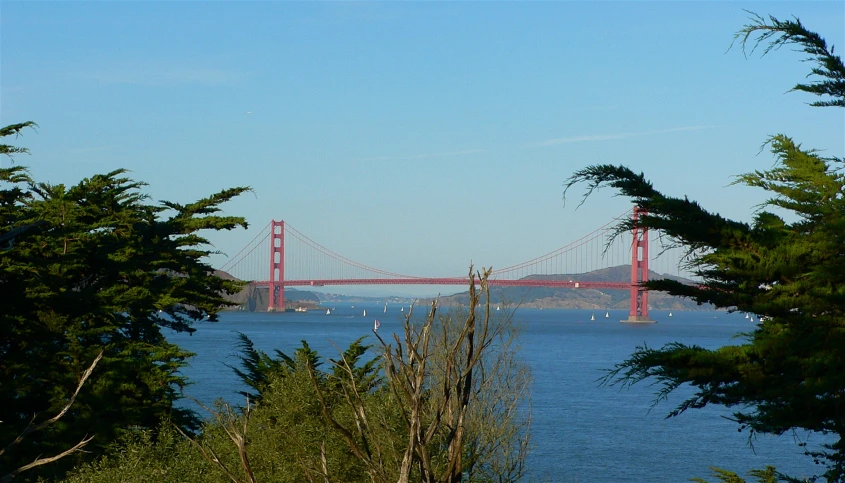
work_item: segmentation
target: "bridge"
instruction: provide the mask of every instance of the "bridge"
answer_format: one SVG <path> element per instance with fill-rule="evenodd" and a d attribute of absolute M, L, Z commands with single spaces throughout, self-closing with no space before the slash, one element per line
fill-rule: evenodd
<path fill-rule="evenodd" d="M 622 216 L 630 216 L 636 221 L 644 212 L 636 206 L 630 214 L 622 214 L 590 233 L 562 247 L 524 262 L 493 271 L 488 279 L 490 286 L 509 287 L 552 287 L 574 289 L 609 289 L 630 291 L 630 303 L 629 322 L 648 322 L 648 293 L 640 285 L 649 278 L 649 234 L 646 229 L 635 226 L 631 233 L 614 236 L 614 227 Z M 342 256 L 315 242 L 285 222 L 273 220 L 260 231 L 252 241 L 220 268 L 241 280 L 249 280 L 252 285 L 269 287 L 269 311 L 284 311 L 284 287 L 359 285 L 467 285 L 468 277 L 427 277 L 404 275 L 370 267 Z M 630 263 L 630 280 L 622 282 L 579 279 L 579 274 Z M 664 269 L 661 273 L 677 273 L 679 258 L 662 250 L 659 257 L 654 257 L 650 262 L 661 261 Z"/>

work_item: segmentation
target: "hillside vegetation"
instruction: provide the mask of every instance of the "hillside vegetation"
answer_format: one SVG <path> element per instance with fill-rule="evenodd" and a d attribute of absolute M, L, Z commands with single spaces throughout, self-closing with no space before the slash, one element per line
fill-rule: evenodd
<path fill-rule="evenodd" d="M 589 289 L 577 289 L 546 287 L 491 287 L 492 302 L 497 304 L 518 305 L 525 308 L 552 308 L 609 310 L 616 309 L 629 309 L 630 295 L 629 290 Z M 560 281 L 576 280 L 586 282 L 628 282 L 630 278 L 630 265 L 622 265 L 580 274 L 536 275 L 525 277 L 526 279 Z M 663 292 L 654 291 L 649 293 L 649 308 L 655 310 L 713 310 L 714 306 L 707 304 L 700 305 L 688 299 L 669 295 Z M 466 305 L 468 298 L 468 292 L 440 297 L 440 303 L 444 305 Z M 649 271 L 649 280 L 670 279 L 689 284 L 694 281 Z"/>

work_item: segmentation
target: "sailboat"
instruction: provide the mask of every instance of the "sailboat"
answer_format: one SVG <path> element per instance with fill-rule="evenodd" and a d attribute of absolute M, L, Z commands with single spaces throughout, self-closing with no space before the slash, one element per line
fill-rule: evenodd
<path fill-rule="evenodd" d="M 401 307 L 400 310 L 400 312 L 404 312 L 404 307 Z"/>
<path fill-rule="evenodd" d="M 674 316 L 673 315 L 671 311 L 670 311 L 668 315 L 670 317 Z"/>
<path fill-rule="evenodd" d="M 364 309 L 363 312 L 363 316 L 366 317 L 367 313 L 366 314 L 366 309 Z"/>
<path fill-rule="evenodd" d="M 387 311 L 387 305 L 385 305 L 384 308 L 383 312 L 386 313 Z"/>
<path fill-rule="evenodd" d="M 610 316 L 609 317 L 609 312 L 610 311 L 606 312 L 605 318 L 609 318 Z"/>
<path fill-rule="evenodd" d="M 745 319 L 749 319 L 749 314 L 747 313 L 746 312 Z"/>
<path fill-rule="evenodd" d="M 500 306 L 497 306 L 496 310 L 499 311 L 500 310 Z"/>
<path fill-rule="evenodd" d="M 331 314 L 331 310 L 329 309 L 327 309 L 326 314 L 326 315 L 330 315 Z"/>
<path fill-rule="evenodd" d="M 380 326 L 380 322 L 376 319 L 374 322 L 374 326 L 373 330 L 374 332 L 378 330 Z"/>
<path fill-rule="evenodd" d="M 753 323 L 754 322 L 754 318 L 752 317 L 751 316 L 749 321 Z"/>
<path fill-rule="evenodd" d="M 591 321 L 595 321 L 595 316 L 593 313 L 591 316 L 591 320 L 590 318 Z"/>

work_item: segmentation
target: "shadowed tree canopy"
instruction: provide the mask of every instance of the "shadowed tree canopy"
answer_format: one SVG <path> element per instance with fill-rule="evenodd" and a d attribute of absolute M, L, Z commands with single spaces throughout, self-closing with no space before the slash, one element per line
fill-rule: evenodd
<path fill-rule="evenodd" d="M 750 223 L 735 221 L 710 212 L 693 200 L 665 196 L 643 175 L 624 166 L 596 165 L 578 171 L 564 183 L 566 191 L 577 185 L 587 185 L 587 195 L 601 187 L 612 187 L 649 212 L 639 223 L 666 236 L 667 243 L 687 247 L 686 264 L 702 281 L 693 287 L 670 280 L 650 280 L 645 286 L 729 309 L 757 314 L 761 322 L 747 335 L 744 344 L 710 350 L 675 342 L 658 349 L 640 347 L 606 376 L 606 383 L 629 385 L 649 378 L 659 383 L 658 402 L 681 385 L 690 384 L 696 391 L 669 415 L 712 404 L 734 408 L 733 417 L 740 427 L 755 433 L 779 434 L 792 430 L 807 430 L 829 435 L 834 442 L 808 454 L 826 465 L 823 477 L 829 482 L 845 481 L 845 273 L 845 182 L 842 159 L 823 156 L 820 152 L 803 147 L 785 134 L 772 135 L 765 143 L 777 160 L 773 168 L 739 175 L 734 183 L 760 188 L 770 195 L 755 213 Z M 744 52 L 750 52 L 765 43 L 764 54 L 785 45 L 798 46 L 814 65 L 807 83 L 798 84 L 792 89 L 821 96 L 812 106 L 845 108 L 845 66 L 821 36 L 806 29 L 798 19 L 785 21 L 753 15 L 752 22 L 735 36 Z M 631 229 L 630 220 L 617 227 L 620 232 Z"/>
<path fill-rule="evenodd" d="M 247 226 L 243 218 L 220 215 L 219 205 L 244 192 L 246 188 L 228 189 L 188 205 L 167 202 L 153 203 L 142 191 L 144 184 L 129 179 L 123 169 L 90 177 L 72 186 L 35 182 L 23 167 L 0 168 L 0 236 L 6 239 L 0 250 L 0 447 L 13 440 L 32 421 L 37 422 L 52 415 L 65 405 L 91 361 L 102 351 L 103 358 L 66 416 L 0 457 L 0 468 L 18 467 L 39 455 L 59 453 L 87 436 L 95 436 L 85 450 L 97 452 L 114 440 L 119 432 L 129 427 L 156 428 L 165 417 L 185 427 L 196 427 L 194 414 L 174 406 L 185 379 L 178 372 L 191 354 L 167 342 L 161 330 L 192 331 L 191 322 L 208 317 L 213 320 L 224 302 L 223 295 L 237 290 L 238 283 L 217 278 L 204 258 L 211 253 L 203 230 L 226 230 Z M 2 136 L 16 135 L 35 124 L 30 122 L 3 127 Z M 2 154 L 27 153 L 26 149 L 2 144 Z M 38 468 L 46 475 L 61 468 L 54 465 Z"/>

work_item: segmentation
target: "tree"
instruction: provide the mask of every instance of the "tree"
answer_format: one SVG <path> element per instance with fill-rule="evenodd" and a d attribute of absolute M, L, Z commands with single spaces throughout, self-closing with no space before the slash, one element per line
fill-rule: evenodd
<path fill-rule="evenodd" d="M 9 450 L 20 444 L 28 438 L 30 434 L 40 431 L 56 423 L 64 417 L 73 405 L 78 394 L 102 357 L 102 351 L 83 374 L 74 392 L 70 397 L 68 402 L 57 414 L 50 418 L 34 424 L 34 420 L 28 424 L 16 439 L 8 444 L 5 448 L 0 449 L 0 456 Z M 13 470 L 0 478 L 0 483 L 9 483 L 19 474 L 36 467 L 52 463 L 81 450 L 91 441 L 92 437 L 86 437 L 76 444 L 58 454 L 47 457 L 40 456 L 31 462 Z"/>
<path fill-rule="evenodd" d="M 406 316 L 403 335 L 394 334 L 393 343 L 388 344 L 374 331 L 382 347 L 381 354 L 386 381 L 383 387 L 394 418 L 385 418 L 383 412 L 368 404 L 369 387 L 361 382 L 351 358 L 345 352 L 339 361 L 333 361 L 343 397 L 340 405 L 328 403 L 314 369 L 309 367 L 323 416 L 343 438 L 353 455 L 362 462 L 370 481 L 376 483 L 419 481 L 433 483 L 458 483 L 464 481 L 518 481 L 524 474 L 528 445 L 530 417 L 523 412 L 531 385 L 531 378 L 527 368 L 517 357 L 516 335 L 518 331 L 510 317 L 496 318 L 491 315 L 489 286 L 487 281 L 490 271 L 475 275 L 470 268 L 469 279 L 469 304 L 465 312 L 456 311 L 439 316 L 436 301 L 432 302 L 428 313 L 421 323 L 413 323 L 410 313 Z M 343 415 L 351 411 L 354 424 L 345 423 L 336 415 L 337 407 Z"/>
<path fill-rule="evenodd" d="M 638 174 L 623 166 L 597 165 L 577 171 L 565 184 L 567 190 L 579 183 L 587 183 L 587 196 L 596 188 L 610 185 L 648 212 L 638 223 L 667 236 L 667 243 L 687 247 L 686 265 L 702 280 L 698 285 L 686 285 L 670 280 L 656 280 L 645 283 L 650 290 L 661 290 L 722 308 L 758 314 L 760 322 L 742 344 L 710 350 L 674 342 L 658 349 L 643 346 L 607 374 L 606 383 L 628 385 L 650 378 L 659 383 L 658 402 L 682 384 L 690 384 L 696 391 L 668 415 L 712 404 L 734 408 L 733 417 L 740 427 L 754 433 L 778 434 L 798 429 L 821 433 L 834 438 L 823 450 L 806 452 L 825 466 L 824 478 L 831 482 L 845 481 L 845 278 L 845 178 L 842 173 L 843 161 L 806 148 L 779 133 L 766 141 L 777 161 L 773 169 L 742 174 L 735 182 L 765 190 L 771 197 L 759 208 L 750 224 L 731 220 L 705 210 L 694 201 L 666 196 L 655 189 L 642 173 Z M 798 19 L 789 21 L 753 16 L 753 22 L 740 31 L 736 37 L 745 52 L 767 42 L 765 53 L 785 45 L 797 45 L 816 63 L 811 72 L 815 80 L 792 89 L 825 97 L 814 106 L 845 107 L 845 65 L 819 35 L 806 29 Z M 631 228 L 631 220 L 617 226 L 620 232 Z"/>
<path fill-rule="evenodd" d="M 331 481 L 396 483 L 402 476 L 403 460 L 410 453 L 406 481 L 432 481 L 500 482 L 517 481 L 524 474 L 528 443 L 527 397 L 531 381 L 526 365 L 518 358 L 517 328 L 509 316 L 491 315 L 488 300 L 481 309 L 441 312 L 434 310 L 421 320 L 406 317 L 404 330 L 391 345 L 369 346 L 361 339 L 354 341 L 334 359 L 324 359 L 304 342 L 290 357 L 278 350 L 272 356 L 255 348 L 247 336 L 240 336 L 241 366 L 236 372 L 250 388 L 243 393 L 248 401 L 239 413 L 220 400 L 209 411 L 212 417 L 194 437 L 169 426 L 159 429 L 159 439 L 152 439 L 147 430 L 129 433 L 102 458 L 76 467 L 66 481 L 73 483 L 143 482 L 153 475 L 162 483 L 301 482 L 323 483 Z M 406 395 L 409 381 L 391 380 L 388 351 L 396 372 L 411 375 L 414 381 L 423 381 L 418 390 Z M 428 437 L 415 432 L 424 427 Z M 416 416 L 420 424 L 409 424 Z M 475 304 L 480 300 L 473 290 Z M 487 295 L 485 279 L 482 292 Z"/>
<path fill-rule="evenodd" d="M 198 426 L 193 413 L 173 406 L 185 381 L 178 371 L 191 354 L 167 342 L 161 330 L 192 331 L 191 322 L 208 316 L 214 321 L 217 311 L 226 304 L 223 294 L 235 292 L 239 283 L 218 278 L 203 258 L 212 253 L 200 231 L 247 227 L 243 218 L 219 215 L 219 205 L 244 192 L 246 188 L 228 189 L 191 204 L 151 203 L 141 190 L 145 185 L 127 178 L 124 169 L 90 177 L 71 187 L 34 182 L 23 167 L 0 168 L 0 182 L 10 187 L 0 190 L 0 236 L 14 234 L 13 244 L 0 252 L 0 401 L 0 441 L 12 440 L 29 424 L 46 414 L 55 414 L 66 404 L 87 366 L 97 353 L 104 352 L 96 377 L 83 387 L 66 417 L 1 456 L 0 467 L 16 468 L 46 452 L 57 452 L 93 435 L 87 450 L 98 453 L 128 427 L 156 428 L 164 417 L 190 429 Z M 3 127 L 2 136 L 17 134 L 32 122 Z M 21 153 L 27 150 L 3 145 L 3 153 Z"/>

